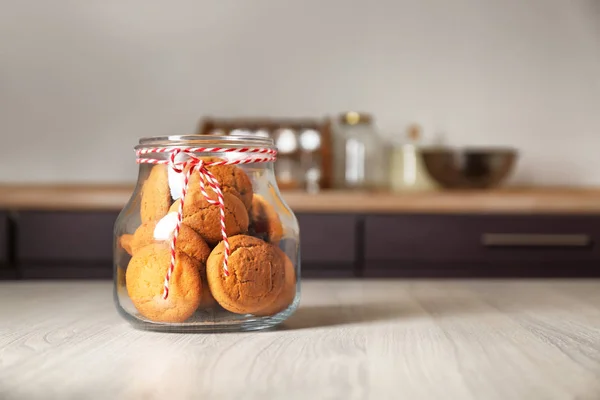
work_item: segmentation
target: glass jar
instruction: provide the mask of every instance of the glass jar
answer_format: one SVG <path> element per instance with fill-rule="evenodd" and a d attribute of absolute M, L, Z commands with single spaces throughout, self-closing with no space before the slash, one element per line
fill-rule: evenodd
<path fill-rule="evenodd" d="M 253 136 L 209 136 L 193 135 L 141 139 L 136 149 L 137 161 L 140 165 L 137 185 L 130 200 L 119 215 L 115 225 L 114 258 L 114 298 L 120 314 L 137 328 L 164 331 L 220 331 L 253 330 L 271 327 L 285 320 L 298 306 L 300 291 L 299 227 L 294 214 L 282 198 L 276 183 L 273 167 L 276 151 L 272 139 Z"/>
<path fill-rule="evenodd" d="M 396 192 L 417 191 L 429 191 L 437 188 L 436 184 L 428 173 L 423 161 L 421 143 L 421 128 L 417 125 L 411 125 L 408 131 L 408 140 L 393 145 L 390 161 L 390 186 L 391 190 Z"/>
<path fill-rule="evenodd" d="M 348 189 L 384 189 L 387 185 L 387 155 L 385 146 L 374 125 L 372 116 L 364 113 L 348 112 L 339 116 L 334 140 L 335 176 L 336 187 Z"/>

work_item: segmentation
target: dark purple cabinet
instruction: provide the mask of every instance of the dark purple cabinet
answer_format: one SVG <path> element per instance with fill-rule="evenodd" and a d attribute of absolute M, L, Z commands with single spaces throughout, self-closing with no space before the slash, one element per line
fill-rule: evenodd
<path fill-rule="evenodd" d="M 112 276 L 113 228 L 118 213 L 114 212 L 20 212 L 16 220 L 16 262 L 21 274 L 26 278 L 99 278 Z"/>
<path fill-rule="evenodd" d="M 9 222 L 7 213 L 0 212 L 0 265 L 5 265 L 8 263 L 9 241 Z"/>
<path fill-rule="evenodd" d="M 114 222 L 118 214 L 111 212 L 19 212 L 16 221 L 16 263 L 23 278 L 107 278 L 112 276 L 113 228 Z M 299 214 L 298 218 L 301 231 L 301 249 L 303 276 L 332 277 L 354 276 L 357 268 L 356 259 L 359 248 L 357 241 L 357 215 L 333 215 Z"/>
<path fill-rule="evenodd" d="M 600 215 L 448 215 L 416 214 L 374 215 L 346 214 L 311 214 L 299 213 L 297 216 L 301 231 L 302 277 L 316 277 L 519 277 L 600 276 Z M 118 212 L 55 212 L 29 211 L 11 214 L 0 212 L 0 278 L 22 277 L 26 279 L 79 278 L 112 278 L 113 226 Z M 282 246 L 296 244 L 283 241 Z"/>
<path fill-rule="evenodd" d="M 346 276 L 351 276 L 355 274 L 358 249 L 357 235 L 358 219 L 357 215 L 345 214 L 332 215 L 320 214 L 297 214 L 301 235 L 301 241 L 302 275 L 307 277 Z"/>
<path fill-rule="evenodd" d="M 8 214 L 4 212 L 0 212 L 0 280 L 9 279 L 13 279 L 17 277 L 17 273 L 15 268 L 10 262 L 10 247 L 11 243 L 10 228 L 9 229 L 10 223 Z"/>
<path fill-rule="evenodd" d="M 600 259 L 600 216 L 514 215 L 394 215 L 390 216 L 367 216 L 365 222 L 365 275 L 370 276 L 546 276 L 594 275 L 600 274 L 600 268 L 595 267 Z"/>

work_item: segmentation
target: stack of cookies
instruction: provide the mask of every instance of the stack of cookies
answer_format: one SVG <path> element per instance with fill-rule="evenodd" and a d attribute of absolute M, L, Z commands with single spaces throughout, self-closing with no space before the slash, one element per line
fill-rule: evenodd
<path fill-rule="evenodd" d="M 292 302 L 296 293 L 296 277 L 293 263 L 278 245 L 283 236 L 283 227 L 277 211 L 262 196 L 254 193 L 250 179 L 242 169 L 234 165 L 213 166 L 207 168 L 219 181 L 225 204 L 225 224 L 230 246 L 229 273 L 227 277 L 223 272 L 224 246 L 222 240 L 219 206 L 207 201 L 201 191 L 199 174 L 195 171 L 190 178 L 183 210 L 183 220 L 176 244 L 176 265 L 170 280 L 168 298 L 163 300 L 163 285 L 171 260 L 170 243 L 177 224 L 177 214 L 180 204 L 181 181 L 183 174 L 178 175 L 164 165 L 153 166 L 141 189 L 140 215 L 142 223 L 133 234 L 122 235 L 119 240 L 122 249 L 131 255 L 125 277 L 127 293 L 140 314 L 151 321 L 171 323 L 184 322 L 198 311 L 214 309 L 217 305 L 235 314 L 253 314 L 259 316 L 270 316 L 286 309 Z M 207 186 L 208 195 L 214 195 Z"/>

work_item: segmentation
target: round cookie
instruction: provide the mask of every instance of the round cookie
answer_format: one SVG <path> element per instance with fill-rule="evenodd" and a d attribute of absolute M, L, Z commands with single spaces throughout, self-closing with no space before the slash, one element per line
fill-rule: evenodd
<path fill-rule="evenodd" d="M 284 261 L 284 270 L 285 276 L 283 289 L 274 301 L 266 307 L 252 314 L 258 316 L 272 316 L 284 310 L 293 302 L 296 295 L 296 276 L 293 264 L 287 255 L 279 248 L 275 247 L 275 250 Z"/>
<path fill-rule="evenodd" d="M 184 253 L 196 261 L 197 263 L 203 286 L 202 296 L 200 304 L 200 308 L 206 308 L 214 306 L 216 302 L 208 289 L 206 278 L 206 262 L 211 250 L 206 243 L 198 233 L 184 223 L 182 223 L 180 229 L 176 246 L 177 250 Z M 157 223 L 152 221 L 144 223 L 135 231 L 132 248 L 132 252 L 136 253 L 146 246 L 151 244 L 162 243 L 170 246 L 171 235 L 175 228 L 176 218 L 173 218 L 173 226 L 168 226 L 171 221 L 168 221 L 163 227 L 159 227 L 161 232 L 156 232 Z M 169 217 L 170 213 L 162 219 L 164 220 Z M 159 233 L 159 238 L 156 237 L 156 233 Z"/>
<path fill-rule="evenodd" d="M 149 176 L 144 183 L 141 190 L 141 195 L 140 214 L 142 222 L 155 221 L 160 219 L 166 215 L 171 204 L 171 196 L 169 187 L 167 167 L 162 165 L 152 166 Z"/>
<path fill-rule="evenodd" d="M 134 235 L 130 234 L 123 234 L 119 239 L 119 243 L 122 248 L 130 255 L 133 255 L 132 244 L 132 240 L 133 242 Z"/>
<path fill-rule="evenodd" d="M 131 245 L 132 255 L 136 253 L 144 247 L 148 245 L 156 242 L 154 239 L 154 230 L 156 226 L 157 221 L 148 221 L 143 223 L 138 227 L 134 233 L 132 238 Z"/>
<path fill-rule="evenodd" d="M 218 181 L 224 193 L 230 193 L 236 195 L 243 203 L 247 210 L 249 210 L 252 204 L 253 190 L 252 184 L 248 176 L 240 167 L 233 165 L 225 165 L 221 166 L 208 167 L 208 169 L 215 177 Z"/>
<path fill-rule="evenodd" d="M 207 262 L 207 280 L 213 296 L 222 307 L 231 312 L 241 314 L 250 314 L 258 311 L 275 301 L 284 286 L 285 264 L 283 259 L 273 246 L 257 238 L 245 235 L 229 237 L 231 251 L 228 264 L 229 276 L 225 276 L 223 271 L 224 249 L 223 242 L 219 243 L 211 253 Z"/>
<path fill-rule="evenodd" d="M 202 282 L 203 289 L 199 308 L 209 308 L 215 305 L 216 302 L 208 287 L 206 276 L 206 263 L 211 251 L 211 249 L 197 232 L 183 223 L 180 228 L 180 232 L 177 243 L 177 249 L 183 252 L 194 259 L 198 261 L 198 267 Z"/>
<path fill-rule="evenodd" d="M 191 257 L 205 264 L 210 253 L 210 249 L 206 243 L 198 233 L 184 223 L 182 223 L 180 229 L 176 246 L 178 251 L 182 251 Z M 157 222 L 153 221 L 149 221 L 140 225 L 134 234 L 131 244 L 132 253 L 136 253 L 141 249 L 146 246 L 153 243 L 165 243 L 169 244 L 172 237 L 172 233 L 175 228 L 174 226 L 166 236 L 155 237 Z M 162 236 L 167 232 L 161 232 Z"/>
<path fill-rule="evenodd" d="M 185 200 L 183 214 L 183 222 L 199 233 L 206 242 L 212 247 L 222 240 L 219 205 L 210 204 L 198 190 L 194 192 L 188 192 Z M 225 223 L 227 235 L 231 236 L 247 232 L 249 223 L 249 218 L 245 207 L 239 198 L 229 193 L 224 193 L 223 197 L 225 205 Z M 180 204 L 178 199 L 171 207 L 170 212 L 177 212 Z"/>
<path fill-rule="evenodd" d="M 186 172 L 191 167 L 187 167 L 186 170 L 180 172 L 176 171 L 172 168 L 168 168 L 168 180 L 171 196 L 175 200 L 180 199 L 184 184 Z M 211 162 L 222 161 L 224 160 L 219 158 L 213 157 L 197 157 L 207 162 Z M 198 176 L 194 179 L 198 180 Z M 194 183 L 198 183 L 197 181 Z"/>
<path fill-rule="evenodd" d="M 198 233 L 184 223 L 181 224 L 176 247 L 176 249 L 201 262 L 204 267 L 211 251 L 210 247 L 206 243 Z"/>
<path fill-rule="evenodd" d="M 169 288 L 169 295 L 166 300 L 162 298 L 164 281 L 171 259 L 169 247 L 163 244 L 157 244 L 144 247 L 131 258 L 126 273 L 126 285 L 128 294 L 132 302 L 141 315 L 152 321 L 172 323 L 182 322 L 191 317 L 200 304 L 202 295 L 202 287 L 200 274 L 197 262 L 182 252 L 177 252 L 175 268 L 171 276 Z"/>
<path fill-rule="evenodd" d="M 219 183 L 221 189 L 224 194 L 229 193 L 239 198 L 242 202 L 247 210 L 251 208 L 253 193 L 252 184 L 247 174 L 240 168 L 234 165 L 221 165 L 217 166 L 206 167 L 213 175 Z M 188 185 L 188 194 L 196 193 L 201 195 L 199 182 L 200 178 L 200 174 L 195 170 L 190 177 Z M 214 195 L 210 186 L 205 185 L 208 194 Z M 207 159 L 208 162 L 219 159 Z"/>
<path fill-rule="evenodd" d="M 199 308 L 208 308 L 214 306 L 216 302 L 208 288 L 206 276 L 206 262 L 211 252 L 210 248 L 198 233 L 184 223 L 182 223 L 177 243 L 177 249 L 183 252 L 198 262 L 198 269 L 201 277 L 203 289 Z"/>
<path fill-rule="evenodd" d="M 252 206 L 250 214 L 251 226 L 256 234 L 263 236 L 272 244 L 277 245 L 283 236 L 283 226 L 276 210 L 264 197 L 255 193 L 252 200 Z"/>

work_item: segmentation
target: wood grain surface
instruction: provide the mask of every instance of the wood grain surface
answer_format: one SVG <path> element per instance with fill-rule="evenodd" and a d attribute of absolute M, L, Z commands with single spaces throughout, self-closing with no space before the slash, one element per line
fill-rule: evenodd
<path fill-rule="evenodd" d="M 585 188 L 541 187 L 539 188 L 503 188 L 491 190 L 462 190 L 396 194 L 382 192 L 378 193 L 332 190 L 311 194 L 299 191 L 283 191 L 283 197 L 293 210 L 299 212 L 319 212 L 323 213 L 340 212 L 375 213 L 549 213 L 586 214 L 600 214 L 600 188 Z M 121 210 L 133 193 L 133 185 L 0 185 L 0 210 Z"/>
<path fill-rule="evenodd" d="M 0 283 L 0 399 L 403 399 L 590 399 L 600 399 L 600 280 L 579 281 L 397 281 L 349 280 L 345 281 L 305 281 L 300 309 L 280 328 L 268 332 L 229 334 L 161 334 L 134 330 L 117 315 L 112 303 L 111 283 L 105 282 L 59 283 Z"/>

